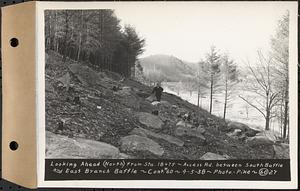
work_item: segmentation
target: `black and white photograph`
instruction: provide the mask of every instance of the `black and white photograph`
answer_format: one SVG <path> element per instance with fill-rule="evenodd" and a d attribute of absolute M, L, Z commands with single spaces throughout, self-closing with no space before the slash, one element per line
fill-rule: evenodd
<path fill-rule="evenodd" d="M 290 159 L 290 130 L 298 126 L 290 126 L 289 71 L 289 33 L 290 13 L 286 7 L 270 4 L 250 4 L 246 6 L 241 3 L 205 4 L 184 9 L 184 4 L 177 6 L 167 3 L 160 6 L 139 6 L 129 9 L 123 6 L 106 9 L 50 9 L 44 11 L 45 33 L 45 121 L 46 136 L 45 155 L 47 159 L 150 159 L 187 160 L 285 159 Z"/>

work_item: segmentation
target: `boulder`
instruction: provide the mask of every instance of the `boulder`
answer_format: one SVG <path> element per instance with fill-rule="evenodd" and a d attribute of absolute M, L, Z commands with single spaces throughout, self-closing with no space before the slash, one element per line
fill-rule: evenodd
<path fill-rule="evenodd" d="M 87 66 L 82 65 L 78 64 L 70 64 L 69 67 L 70 71 L 74 74 L 81 83 L 86 86 L 89 85 L 96 85 L 102 82 L 102 80 L 100 76 L 92 69 Z"/>
<path fill-rule="evenodd" d="M 250 128 L 248 125 L 238 122 L 229 122 L 227 126 L 228 127 L 227 130 L 230 131 L 235 131 L 233 130 L 238 129 L 245 133 L 246 136 L 251 137 L 255 136 L 256 134 L 260 132 L 260 131 Z"/>
<path fill-rule="evenodd" d="M 246 131 L 249 127 L 248 126 L 242 123 L 237 122 L 233 121 L 231 122 L 229 122 L 228 125 L 227 125 L 230 130 L 237 129 L 241 129 L 239 130 Z"/>
<path fill-rule="evenodd" d="M 139 109 L 140 109 L 140 100 L 138 96 L 135 93 L 130 87 L 125 86 L 120 90 L 116 92 L 113 92 L 117 95 L 119 95 L 119 99 L 122 104 L 130 108 Z"/>
<path fill-rule="evenodd" d="M 139 112 L 137 115 L 139 122 L 147 126 L 148 127 L 156 129 L 161 129 L 164 123 L 162 121 L 158 116 L 148 113 L 144 112 Z"/>
<path fill-rule="evenodd" d="M 170 106 L 171 107 L 172 106 L 169 102 L 165 100 L 161 100 L 161 102 L 160 103 L 165 106 Z"/>
<path fill-rule="evenodd" d="M 194 126 L 188 123 L 183 121 L 179 121 L 176 125 L 178 127 L 191 128 Z"/>
<path fill-rule="evenodd" d="M 146 130 L 144 129 L 140 127 L 141 128 L 135 128 L 128 134 L 133 135 L 137 135 L 145 137 L 149 136 L 146 134 L 148 133 L 144 131 Z"/>
<path fill-rule="evenodd" d="M 150 96 L 146 98 L 147 101 L 152 102 L 156 100 L 155 96 L 156 95 L 152 94 Z"/>
<path fill-rule="evenodd" d="M 68 71 L 66 74 L 59 78 L 58 77 L 58 81 L 62 83 L 63 87 L 65 87 L 67 91 L 69 90 L 71 79 L 70 73 Z"/>
<path fill-rule="evenodd" d="M 178 106 L 176 105 L 172 105 L 171 108 L 174 109 L 178 109 Z"/>
<path fill-rule="evenodd" d="M 177 136 L 188 136 L 195 137 L 199 138 L 203 140 L 207 140 L 206 139 L 203 135 L 204 132 L 205 134 L 205 129 L 200 126 L 196 128 L 194 127 L 193 126 L 193 125 L 183 121 L 179 121 L 176 125 L 176 130 L 175 128 L 174 134 Z"/>
<path fill-rule="evenodd" d="M 121 150 L 127 152 L 143 151 L 147 151 L 153 154 L 158 156 L 162 156 L 164 154 L 164 150 L 159 144 L 152 140 L 146 137 L 137 135 L 131 135 L 121 138 Z"/>
<path fill-rule="evenodd" d="M 76 158 L 89 159 L 119 159 L 120 155 L 119 149 L 107 143 L 90 140 L 79 138 L 68 138 L 68 137 L 56 134 L 46 131 L 46 158 L 52 158 L 50 159 L 59 158 L 68 158 L 72 159 Z"/>
<path fill-rule="evenodd" d="M 133 157 L 129 155 L 124 153 L 120 153 L 120 155 L 119 159 L 132 159 Z"/>
<path fill-rule="evenodd" d="M 243 130 L 238 129 L 234 129 L 234 131 L 232 132 L 227 133 L 226 135 L 233 138 L 236 138 L 241 135 L 242 131 Z"/>
<path fill-rule="evenodd" d="M 147 101 L 141 100 L 140 105 L 140 111 L 143 112 L 148 112 L 148 113 L 152 112 L 155 108 L 152 104 Z"/>
<path fill-rule="evenodd" d="M 139 92 L 138 90 L 136 94 L 140 97 L 142 98 L 146 98 L 150 95 L 148 94 L 150 93 L 146 92 L 139 90 Z"/>
<path fill-rule="evenodd" d="M 172 107 L 170 103 L 169 102 L 164 100 L 158 101 L 157 102 L 155 98 L 154 101 L 151 102 L 152 105 L 157 106 L 161 106 L 166 107 L 169 108 L 167 107 Z"/>
<path fill-rule="evenodd" d="M 260 131 L 252 129 L 250 129 L 244 133 L 247 137 L 254 137 L 259 131 L 260 133 Z"/>
<path fill-rule="evenodd" d="M 229 122 L 228 125 L 227 124 L 229 130 L 231 131 L 237 129 L 239 129 L 244 132 L 248 130 L 249 128 L 248 126 L 242 123 L 238 122 Z"/>
<path fill-rule="evenodd" d="M 197 131 L 196 129 L 192 129 L 183 127 L 177 127 L 175 130 L 174 134 L 177 136 L 185 136 L 196 137 L 202 139 L 202 140 L 206 140 L 206 139 L 201 132 Z"/>
<path fill-rule="evenodd" d="M 153 104 L 151 105 L 157 106 L 161 103 L 158 101 L 154 101 L 150 103 Z"/>
<path fill-rule="evenodd" d="M 153 132 L 149 130 L 147 130 L 143 128 L 135 128 L 129 133 L 132 134 L 133 134 L 146 137 L 152 137 L 166 141 L 172 144 L 174 144 L 178 146 L 183 146 L 185 142 L 177 138 L 170 135 L 165 134 L 161 134 Z"/>
<path fill-rule="evenodd" d="M 209 152 L 205 153 L 200 159 L 201 160 L 228 160 L 229 158 L 229 156 L 227 155 L 221 155 Z"/>
<path fill-rule="evenodd" d="M 206 132 L 206 131 L 203 127 L 202 128 L 200 124 L 197 128 L 195 128 L 196 131 L 202 134 Z"/>
<path fill-rule="evenodd" d="M 133 108 L 139 110 L 140 108 L 140 100 L 136 98 L 138 97 L 133 96 L 129 96 L 127 97 L 123 100 L 121 102 L 122 104 L 128 107 Z"/>
<path fill-rule="evenodd" d="M 258 133 L 253 137 L 251 137 L 247 139 L 247 143 L 252 147 L 262 145 L 273 145 L 277 140 L 277 136 L 273 133 L 275 132 L 269 131 L 262 131 Z"/>
<path fill-rule="evenodd" d="M 282 144 L 277 144 L 273 145 L 274 153 L 274 158 L 277 159 L 288 159 L 290 158 L 289 153 L 289 144 L 281 143 Z"/>
<path fill-rule="evenodd" d="M 263 136 L 274 142 L 278 141 L 277 140 L 277 137 L 275 133 L 269 130 L 267 131 L 262 131 L 256 134 L 256 136 Z"/>
<path fill-rule="evenodd" d="M 110 70 L 105 70 L 104 72 L 106 76 L 116 81 L 120 81 L 124 78 L 119 74 L 114 72 L 108 71 Z"/>
<path fill-rule="evenodd" d="M 274 143 L 275 142 L 271 140 L 267 137 L 262 135 L 257 135 L 253 137 L 249 137 L 246 141 L 247 142 L 249 146 L 253 147 L 258 146 L 262 146 L 262 145 L 266 146 L 269 145 L 273 145 Z"/>
<path fill-rule="evenodd" d="M 123 88 L 115 93 L 121 96 L 129 96 L 133 94 L 134 94 L 134 93 L 130 87 L 126 86 L 123 86 L 125 87 L 121 87 Z"/>
<path fill-rule="evenodd" d="M 53 85 L 50 80 L 46 79 L 45 82 L 45 90 L 47 95 L 46 96 L 48 95 L 54 97 L 56 96 L 56 92 Z"/>

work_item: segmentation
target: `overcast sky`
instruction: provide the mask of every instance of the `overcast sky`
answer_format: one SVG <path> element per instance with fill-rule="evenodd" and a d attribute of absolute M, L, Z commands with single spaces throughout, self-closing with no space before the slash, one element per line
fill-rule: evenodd
<path fill-rule="evenodd" d="M 275 31 L 277 22 L 289 7 L 283 3 L 266 2 L 254 3 L 223 3 L 225 2 L 207 3 L 184 2 L 182 3 L 171 3 L 149 4 L 146 6 L 137 6 L 133 4 L 130 6 L 120 6 L 115 11 L 116 15 L 121 19 L 121 25 L 130 24 L 136 27 L 137 32 L 146 39 L 146 51 L 140 57 L 156 54 L 164 54 L 173 55 L 181 59 L 192 62 L 196 62 L 203 58 L 205 54 L 209 49 L 211 45 L 214 45 L 223 52 L 226 52 L 238 62 L 247 59 L 254 60 L 257 49 L 268 50 L 271 36 Z"/>

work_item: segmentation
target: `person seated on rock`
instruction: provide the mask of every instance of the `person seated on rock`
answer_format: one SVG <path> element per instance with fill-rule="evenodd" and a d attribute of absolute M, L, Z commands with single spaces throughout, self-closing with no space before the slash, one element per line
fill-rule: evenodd
<path fill-rule="evenodd" d="M 163 88 L 161 86 L 159 82 L 158 82 L 154 88 L 153 87 L 152 95 L 154 93 L 156 97 L 156 99 L 159 103 L 160 102 L 162 93 L 163 92 Z"/>

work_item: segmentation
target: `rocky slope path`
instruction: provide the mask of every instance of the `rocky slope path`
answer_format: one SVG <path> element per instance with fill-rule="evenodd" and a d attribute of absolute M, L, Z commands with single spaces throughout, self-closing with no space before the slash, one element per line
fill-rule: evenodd
<path fill-rule="evenodd" d="M 46 56 L 46 76 L 45 80 L 46 90 L 46 158 L 143 158 L 213 160 L 268 158 L 289 158 L 288 145 L 278 142 L 276 137 L 271 132 L 258 132 L 241 123 L 234 122 L 226 123 L 221 119 L 189 103 L 174 95 L 164 93 L 162 97 L 163 101 L 157 102 L 150 99 L 151 88 L 132 80 L 123 80 L 119 75 L 109 72 L 96 72 L 83 63 L 77 63 L 71 60 L 62 61 L 62 56 L 50 51 Z M 183 116 L 188 113 L 192 114 L 191 120 L 184 120 Z"/>

